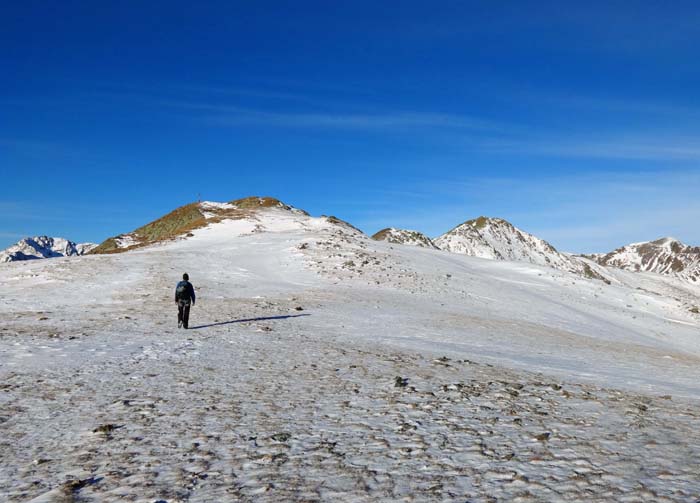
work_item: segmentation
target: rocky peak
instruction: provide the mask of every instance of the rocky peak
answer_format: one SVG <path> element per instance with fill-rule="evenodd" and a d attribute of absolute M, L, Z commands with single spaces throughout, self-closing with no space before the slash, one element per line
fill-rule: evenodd
<path fill-rule="evenodd" d="M 24 238 L 15 244 L 0 252 L 0 262 L 9 262 L 40 259 L 82 255 L 88 252 L 98 245 L 91 243 L 84 243 L 78 244 L 65 238 L 44 236 L 38 236 Z"/>
<path fill-rule="evenodd" d="M 386 228 L 379 231 L 372 236 L 372 239 L 378 241 L 386 241 L 390 243 L 438 249 L 434 242 L 428 237 L 418 231 L 393 228 Z"/>
<path fill-rule="evenodd" d="M 533 235 L 519 229 L 505 219 L 481 216 L 475 219 L 469 220 L 437 238 L 434 242 L 442 250 L 490 259 L 526 262 L 550 267 L 575 273 L 585 277 L 607 280 L 602 270 L 597 270 L 596 266 L 557 251 L 551 244 Z"/>
<path fill-rule="evenodd" d="M 674 238 L 665 237 L 653 241 L 630 244 L 619 248 L 607 254 L 597 256 L 596 261 L 602 265 L 640 272 L 652 272 L 677 276 L 695 282 L 700 281 L 700 247 L 691 247 Z"/>

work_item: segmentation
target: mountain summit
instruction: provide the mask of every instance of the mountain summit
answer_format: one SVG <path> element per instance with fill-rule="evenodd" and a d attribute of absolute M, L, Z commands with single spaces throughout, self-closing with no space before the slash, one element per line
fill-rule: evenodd
<path fill-rule="evenodd" d="M 253 196 L 224 203 L 206 201 L 187 204 L 178 208 L 158 219 L 130 232 L 109 238 L 91 252 L 95 254 L 117 253 L 176 238 L 190 235 L 192 231 L 220 221 L 226 219 L 241 219 L 251 216 L 256 212 L 271 209 L 283 210 L 304 215 L 308 215 L 305 211 L 289 206 L 274 198 Z"/>
<path fill-rule="evenodd" d="M 691 247 L 671 237 L 666 237 L 653 241 L 629 244 L 607 254 L 594 256 L 594 260 L 603 265 L 638 272 L 653 272 L 668 275 L 672 275 L 695 282 L 700 281 L 700 247 Z"/>
<path fill-rule="evenodd" d="M 584 261 L 559 252 L 550 243 L 519 229 L 505 219 L 481 216 L 475 219 L 469 220 L 442 235 L 434 240 L 435 244 L 442 250 L 489 259 L 525 262 L 552 267 L 558 269 L 576 273 L 590 278 L 605 279 L 603 274 L 588 263 Z"/>
<path fill-rule="evenodd" d="M 81 255 L 86 254 L 98 245 L 91 243 L 83 243 L 79 244 L 69 240 L 58 237 L 38 236 L 24 238 L 15 244 L 0 252 L 0 263 L 5 262 L 9 262 Z"/>
<path fill-rule="evenodd" d="M 435 242 L 441 249 L 455 253 L 460 253 L 489 259 L 531 262 L 535 264 L 555 266 L 568 262 L 568 257 L 561 254 L 549 243 L 517 228 L 504 219 L 481 216 L 475 219 L 469 220 L 437 238 Z"/>

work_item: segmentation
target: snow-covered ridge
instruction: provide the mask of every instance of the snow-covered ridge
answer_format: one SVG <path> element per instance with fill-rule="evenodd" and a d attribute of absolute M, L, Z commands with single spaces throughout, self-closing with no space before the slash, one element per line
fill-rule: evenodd
<path fill-rule="evenodd" d="M 429 248 L 438 249 L 434 242 L 428 237 L 422 233 L 414 230 L 396 229 L 398 228 L 386 228 L 375 233 L 371 238 L 377 241 L 386 241 L 390 243 Z"/>
<path fill-rule="evenodd" d="M 504 219 L 486 217 L 482 216 L 464 223 L 435 239 L 434 242 L 441 250 L 489 259 L 524 262 L 552 267 L 560 270 L 572 272 L 588 277 L 606 280 L 606 273 L 594 263 L 585 261 L 559 252 L 549 243 L 517 228 Z"/>
<path fill-rule="evenodd" d="M 599 255 L 594 258 L 599 264 L 637 272 L 643 271 L 675 276 L 689 281 L 696 282 L 700 280 L 700 247 L 691 247 L 671 237 L 666 237 L 654 241 L 629 244 L 604 255 Z"/>
<path fill-rule="evenodd" d="M 78 243 L 59 237 L 38 236 L 24 238 L 15 244 L 0 252 L 0 263 L 60 257 L 84 255 L 97 246 L 97 244 L 91 243 Z"/>
<path fill-rule="evenodd" d="M 208 201 L 192 203 L 182 206 L 159 218 L 133 231 L 109 238 L 99 245 L 93 252 L 97 254 L 110 253 L 117 253 L 173 239 L 191 237 L 193 231 L 224 220 L 254 218 L 255 214 L 261 211 L 277 210 L 300 216 L 309 215 L 305 211 L 286 204 L 274 198 L 253 196 L 228 202 L 220 202 Z"/>
<path fill-rule="evenodd" d="M 585 255 L 579 256 L 561 253 L 547 242 L 514 226 L 504 219 L 484 216 L 465 222 L 434 240 L 415 230 L 385 228 L 372 236 L 373 240 L 439 250 L 489 259 L 530 263 L 573 273 L 583 277 L 611 281 L 613 277 L 609 269 L 604 266 L 674 275 L 682 279 L 693 281 L 700 279 L 700 248 L 687 246 L 672 238 L 664 238 L 656 241 L 631 244 L 608 254 Z M 55 243 L 46 241 L 54 238 L 42 237 L 24 240 L 0 254 L 0 262 L 69 255 L 116 253 L 167 241 L 192 238 L 194 231 L 225 220 L 252 220 L 260 228 L 264 227 L 259 217 L 270 212 L 280 212 L 294 218 L 311 217 L 308 213 L 271 197 L 256 196 L 226 202 L 204 201 L 185 205 L 133 231 L 109 238 L 98 246 L 90 243 L 78 244 L 56 237 Z M 326 222 L 366 238 L 365 234 L 351 224 L 332 216 L 320 216 Z"/>
<path fill-rule="evenodd" d="M 80 260 L 38 261 L 1 269 L 0 344 L 3 406 L 0 421 L 6 438 L 23 440 L 1 442 L 0 492 L 8 502 L 45 501 L 294 501 L 307 494 L 314 501 L 382 501 L 411 498 L 422 501 L 515 501 L 527 491 L 531 500 L 606 501 L 692 501 L 697 494 L 697 469 L 690 461 L 700 455 L 698 398 L 700 394 L 699 286 L 666 276 L 610 269 L 619 280 L 610 285 L 546 267 L 521 262 L 490 260 L 373 240 L 335 219 L 300 215 L 276 206 L 241 218 L 212 219 L 186 239 L 175 239 L 131 253 Z M 172 295 L 175 284 L 186 270 L 198 291 L 189 332 L 177 328 Z M 212 213 L 230 208 L 209 206 Z"/>

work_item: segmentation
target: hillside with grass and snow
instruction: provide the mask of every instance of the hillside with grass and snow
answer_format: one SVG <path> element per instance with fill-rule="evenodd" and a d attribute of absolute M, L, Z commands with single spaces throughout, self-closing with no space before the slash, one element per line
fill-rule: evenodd
<path fill-rule="evenodd" d="M 700 456 L 700 287 L 676 277 L 607 268 L 581 258 L 604 272 L 608 282 L 583 274 L 553 250 L 498 222 L 457 233 L 444 243 L 488 244 L 494 256 L 487 258 L 373 239 L 336 217 L 315 217 L 271 198 L 251 198 L 230 203 L 196 202 L 136 230 L 110 239 L 89 255 L 64 259 L 10 263 L 1 265 L 0 373 L 2 385 L 0 417 L 0 491 L 7 501 L 501 501 L 689 501 L 698 497 L 697 473 Z M 177 329 L 174 286 L 185 271 L 198 291 L 188 330 Z"/>

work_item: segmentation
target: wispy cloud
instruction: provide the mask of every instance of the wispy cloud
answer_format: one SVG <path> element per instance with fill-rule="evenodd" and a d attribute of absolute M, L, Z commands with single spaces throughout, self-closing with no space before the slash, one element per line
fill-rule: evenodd
<path fill-rule="evenodd" d="M 547 103 L 564 108 L 600 111 L 649 116 L 667 116 L 700 119 L 700 109 L 693 105 L 687 104 L 683 105 L 675 103 L 636 99 L 610 97 L 606 98 L 600 97 L 577 95 L 563 95 L 537 93 L 536 101 L 540 103 Z M 531 98 L 534 92 L 528 92 Z"/>
<path fill-rule="evenodd" d="M 394 111 L 383 111 L 375 113 L 319 112 L 276 112 L 212 104 L 169 102 L 168 105 L 200 112 L 199 119 L 211 125 L 236 127 L 241 126 L 260 126 L 294 128 L 321 128 L 363 130 L 423 128 L 462 129 L 489 131 L 500 131 L 502 125 L 483 119 L 461 115 L 437 113 Z"/>
<path fill-rule="evenodd" d="M 658 135 L 640 134 L 623 134 L 611 133 L 607 138 L 595 133 L 592 137 L 578 136 L 563 136 L 556 134 L 545 136 L 541 134 L 536 137 L 505 138 L 465 138 L 465 145 L 471 148 L 490 153 L 524 156 L 542 156 L 547 157 L 653 161 L 700 161 L 700 140 L 693 138 L 683 138 L 683 133 L 679 133 L 678 138 L 666 138 L 669 132 L 659 131 Z"/>
<path fill-rule="evenodd" d="M 415 113 L 354 114 L 286 114 L 257 112 L 226 116 L 212 117 L 208 119 L 211 123 L 223 125 L 236 125 L 257 124 L 284 127 L 355 129 L 425 128 L 444 128 L 489 130 L 498 129 L 495 125 L 482 121 L 458 116 L 437 114 Z"/>
<path fill-rule="evenodd" d="M 276 128 L 392 132 L 422 131 L 434 133 L 433 140 L 438 140 L 445 149 L 454 150 L 462 147 L 474 152 L 498 155 L 650 161 L 700 161 L 700 144 L 692 126 L 671 129 L 654 125 L 654 120 L 649 120 L 644 127 L 601 125 L 591 132 L 562 134 L 559 130 L 547 125 L 529 126 L 526 122 L 500 121 L 474 115 L 420 111 L 378 110 L 371 112 L 349 112 L 341 107 L 336 111 L 317 111 L 308 106 L 300 111 L 270 111 L 265 109 L 230 106 L 225 104 L 172 101 L 163 101 L 162 105 L 189 111 L 195 120 L 212 126 L 227 127 L 248 127 L 255 126 Z M 668 106 L 620 101 L 610 104 L 598 103 L 598 106 L 605 106 L 637 108 L 647 114 L 662 113 L 672 116 L 685 110 Z M 594 106 L 584 99 L 580 106 Z"/>

